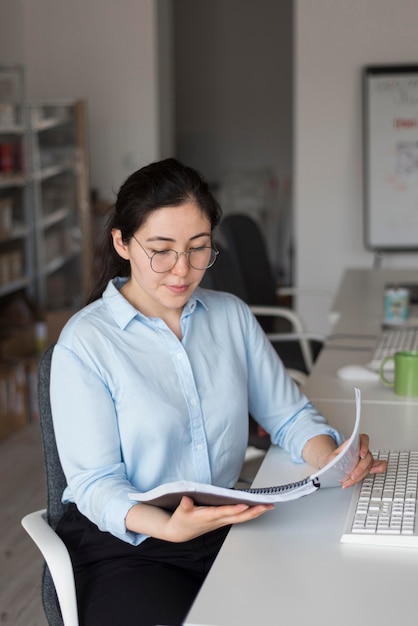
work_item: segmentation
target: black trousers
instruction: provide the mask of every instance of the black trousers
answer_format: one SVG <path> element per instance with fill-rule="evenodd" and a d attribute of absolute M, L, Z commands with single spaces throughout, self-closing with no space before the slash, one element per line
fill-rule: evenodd
<path fill-rule="evenodd" d="M 76 505 L 69 505 L 56 531 L 69 549 L 74 568 L 79 612 L 80 626 L 154 626 L 158 625 L 177 626 L 182 624 L 227 534 L 230 527 L 225 527 L 184 543 L 174 543 L 148 538 L 138 546 L 133 546 L 99 529 L 77 510 Z"/>

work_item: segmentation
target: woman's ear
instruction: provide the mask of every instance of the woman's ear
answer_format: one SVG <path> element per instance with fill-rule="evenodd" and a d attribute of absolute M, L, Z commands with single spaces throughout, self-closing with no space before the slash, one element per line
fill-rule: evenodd
<path fill-rule="evenodd" d="M 113 245 L 116 251 L 123 259 L 128 260 L 130 259 L 129 249 L 128 245 L 123 242 L 121 230 L 119 229 L 112 229 L 111 233 L 113 241 Z"/>

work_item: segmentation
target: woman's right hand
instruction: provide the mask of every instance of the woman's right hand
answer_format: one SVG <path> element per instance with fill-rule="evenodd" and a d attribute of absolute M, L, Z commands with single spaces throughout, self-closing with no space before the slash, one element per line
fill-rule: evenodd
<path fill-rule="evenodd" d="M 168 525 L 168 530 L 171 536 L 170 541 L 186 541 L 221 527 L 234 524 L 246 522 L 256 518 L 274 508 L 274 505 L 263 505 L 249 506 L 245 504 L 223 505 L 217 506 L 196 506 L 191 498 L 187 496 L 183 496 L 182 500 L 177 508 L 171 516 Z"/>

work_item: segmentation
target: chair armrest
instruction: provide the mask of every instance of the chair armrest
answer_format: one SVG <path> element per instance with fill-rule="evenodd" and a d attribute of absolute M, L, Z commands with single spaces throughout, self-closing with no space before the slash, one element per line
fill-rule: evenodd
<path fill-rule="evenodd" d="M 303 287 L 287 286 L 276 286 L 276 294 L 279 296 L 302 296 L 309 295 L 330 298 L 328 299 L 332 299 L 333 295 L 330 291 L 324 289 L 318 288 L 312 288 L 308 287 L 304 288 Z"/>
<path fill-rule="evenodd" d="M 255 305 L 251 305 L 250 308 L 255 316 L 262 315 L 287 319 L 292 325 L 295 332 L 305 335 L 309 338 L 324 342 L 326 339 L 326 335 L 319 333 L 306 332 L 305 326 L 300 317 L 295 311 L 286 307 L 277 306 Z"/>
<path fill-rule="evenodd" d="M 303 323 L 299 316 L 292 310 L 286 307 L 276 306 L 252 305 L 251 304 L 250 308 L 254 315 L 259 315 L 284 318 L 290 321 L 295 332 L 301 333 L 305 333 L 305 328 Z"/>
<path fill-rule="evenodd" d="M 67 549 L 63 541 L 49 525 L 46 519 L 46 510 L 42 509 L 28 514 L 21 520 L 21 524 L 37 546 L 42 554 L 47 564 L 51 574 L 56 591 L 63 619 L 65 626 L 79 626 L 78 617 L 76 593 L 73 569 L 70 557 Z"/>
<path fill-rule="evenodd" d="M 310 341 L 316 341 L 322 343 L 326 342 L 326 336 L 319 333 L 297 333 L 293 332 L 283 333 L 277 332 L 279 333 L 267 333 L 267 335 L 271 341 L 293 341 L 302 339 Z"/>
<path fill-rule="evenodd" d="M 325 342 L 325 336 L 315 333 L 307 333 L 303 323 L 299 316 L 292 310 L 286 307 L 274 306 L 267 306 L 251 305 L 250 308 L 254 315 L 259 315 L 284 318 L 290 322 L 293 330 L 289 333 L 268 333 L 267 335 L 270 341 L 299 341 L 301 351 L 307 371 L 310 372 L 313 365 L 313 358 L 310 341 L 315 340 L 321 342 Z"/>
<path fill-rule="evenodd" d="M 273 343 L 288 342 L 293 342 L 298 341 L 299 343 L 306 370 L 309 374 L 313 366 L 313 356 L 310 341 L 315 340 L 321 342 L 325 341 L 324 340 L 323 336 L 318 334 L 300 333 L 266 333 L 267 338 Z"/>
<path fill-rule="evenodd" d="M 290 376 L 299 386 L 303 386 L 306 382 L 307 378 L 307 375 L 303 372 L 299 370 L 292 368 L 287 368 L 287 370 Z"/>

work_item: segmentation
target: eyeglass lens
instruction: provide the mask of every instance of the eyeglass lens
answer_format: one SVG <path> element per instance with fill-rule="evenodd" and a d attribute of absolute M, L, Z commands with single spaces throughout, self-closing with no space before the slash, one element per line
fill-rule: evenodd
<path fill-rule="evenodd" d="M 189 264 L 192 268 L 200 270 L 206 269 L 214 263 L 217 255 L 217 251 L 210 247 L 201 247 L 190 250 L 185 253 L 178 253 L 172 249 L 154 253 L 151 259 L 151 268 L 156 272 L 162 273 L 171 270 L 175 265 L 180 254 L 186 254 Z"/>

